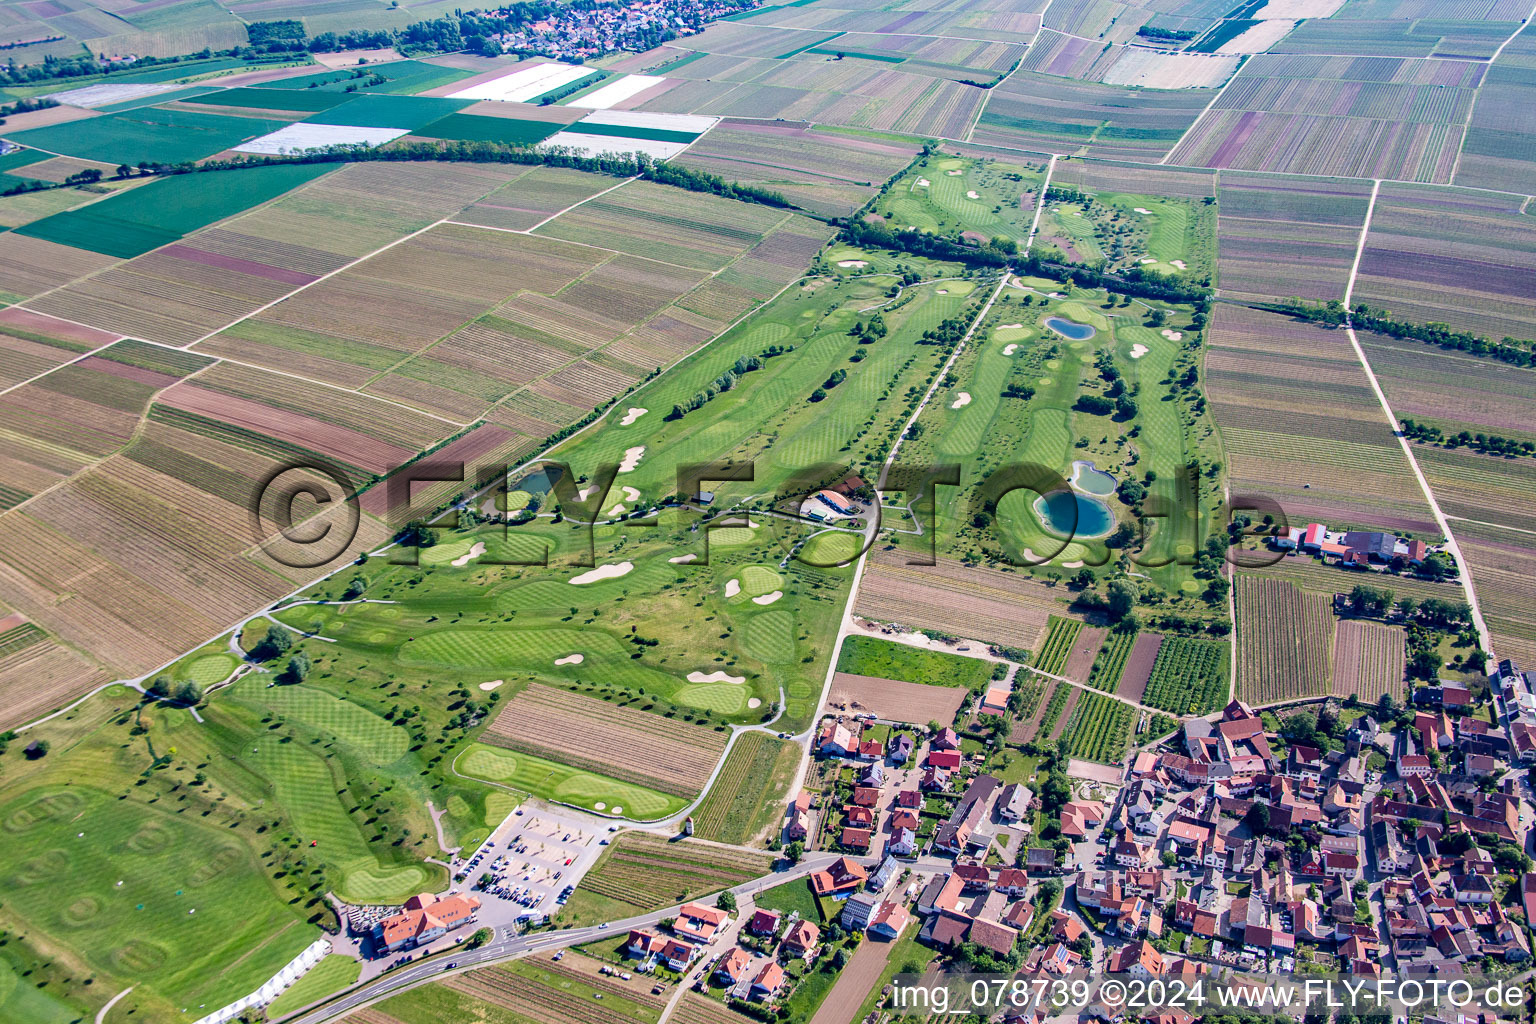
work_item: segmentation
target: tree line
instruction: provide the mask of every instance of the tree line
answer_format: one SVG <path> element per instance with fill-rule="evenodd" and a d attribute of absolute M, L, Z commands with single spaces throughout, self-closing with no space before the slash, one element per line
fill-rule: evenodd
<path fill-rule="evenodd" d="M 1536 457 L 1536 443 L 1497 435 L 1479 432 L 1475 434 L 1467 430 L 1448 436 L 1439 427 L 1417 422 L 1411 418 L 1404 418 L 1400 422 L 1404 436 L 1423 443 L 1442 445 L 1448 448 L 1469 447 L 1482 454 L 1507 457 Z"/>
<path fill-rule="evenodd" d="M 1348 324 L 1398 339 L 1404 338 L 1501 361 L 1520 367 L 1536 367 L 1536 341 L 1507 336 L 1497 341 L 1438 322 L 1420 324 L 1395 318 L 1390 312 L 1375 309 L 1363 303 L 1349 309 L 1336 299 L 1314 304 L 1297 297 L 1289 297 L 1277 306 L 1267 307 L 1310 322 L 1336 327 Z"/>

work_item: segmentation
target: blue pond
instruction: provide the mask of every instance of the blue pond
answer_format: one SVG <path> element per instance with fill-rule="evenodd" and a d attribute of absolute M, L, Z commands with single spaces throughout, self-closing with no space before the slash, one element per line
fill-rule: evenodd
<path fill-rule="evenodd" d="M 1071 340 L 1078 341 L 1090 339 L 1096 334 L 1096 330 L 1093 326 L 1057 317 L 1050 317 L 1044 321 L 1046 326 Z"/>
<path fill-rule="evenodd" d="M 1073 463 L 1073 473 L 1069 482 L 1076 488 L 1089 494 L 1104 497 L 1114 494 L 1117 488 L 1117 482 L 1114 476 L 1097 468 L 1092 460 L 1078 460 Z"/>
<path fill-rule="evenodd" d="M 1033 507 L 1043 524 L 1055 534 L 1078 539 L 1089 539 L 1105 536 L 1112 531 L 1115 521 L 1108 507 L 1101 502 L 1073 491 L 1054 491 L 1049 495 L 1036 500 Z M 1076 519 L 1074 524 L 1074 506 Z"/>

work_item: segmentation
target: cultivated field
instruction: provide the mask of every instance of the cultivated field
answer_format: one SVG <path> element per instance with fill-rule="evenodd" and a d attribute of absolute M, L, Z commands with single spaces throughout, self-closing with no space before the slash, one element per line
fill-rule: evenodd
<path fill-rule="evenodd" d="M 934 566 L 907 566 L 905 555 L 875 553 L 870 556 L 854 611 L 861 616 L 923 628 L 935 628 L 951 634 L 975 638 L 1027 650 L 1037 649 L 1052 610 L 1058 605 L 1045 587 L 1019 575 L 963 566 L 958 562 L 942 559 Z"/>
<path fill-rule="evenodd" d="M 696 794 L 718 763 L 725 746 L 724 734 L 540 684 L 532 684 L 509 701 L 484 735 L 488 742 L 533 754 L 680 795 Z"/>
<path fill-rule="evenodd" d="M 1126 743 L 1139 714 L 1135 709 L 1118 700 L 1099 694 L 1079 691 L 1081 696 L 1070 716 L 1062 735 L 1068 740 L 1072 757 L 1104 763 L 1118 763 L 1124 759 Z"/>
<path fill-rule="evenodd" d="M 959 686 L 925 685 L 884 678 L 836 672 L 828 696 L 828 710 L 836 710 L 841 706 L 862 711 L 873 711 L 879 718 L 922 725 L 934 721 L 944 724 L 952 721 L 970 692 Z"/>
<path fill-rule="evenodd" d="M 1369 201 L 1370 184 L 1342 179 L 1310 179 L 1224 172 L 1217 194 L 1219 199 L 1218 238 L 1219 244 L 1218 283 L 1224 297 L 1273 301 L 1294 295 L 1312 300 L 1342 299 Z"/>
<path fill-rule="evenodd" d="M 1122 669 L 1116 674 L 1113 657 L 1126 649 L 1120 645 L 1105 651 L 1110 656 L 1105 668 L 1103 681 L 1113 683 L 1103 688 L 1110 689 L 1129 700 L 1140 703 L 1154 671 L 1162 647 L 1166 639 L 1162 634 L 1143 632 L 1136 634 L 1127 654 L 1120 654 L 1124 659 Z M 1113 682 L 1118 674 L 1118 683 Z"/>
<path fill-rule="evenodd" d="M 1062 674 L 1084 624 L 1079 620 L 1054 615 L 1050 617 L 1048 631 L 1034 660 L 1034 666 L 1045 672 L 1058 675 Z"/>
<path fill-rule="evenodd" d="M 1353 695 L 1367 703 L 1374 703 L 1382 694 L 1391 694 L 1396 700 L 1401 697 L 1406 666 L 1404 636 L 1402 629 L 1353 619 L 1338 620 L 1335 632 L 1333 658 L 1333 695 L 1347 697 Z"/>
<path fill-rule="evenodd" d="M 1289 582 L 1237 573 L 1234 579 L 1237 616 L 1238 669 L 1237 698 L 1256 704 L 1332 692 L 1333 645 L 1335 628 L 1330 597 L 1304 591 Z"/>
<path fill-rule="evenodd" d="M 1202 715 L 1222 707 L 1228 700 L 1230 668 L 1230 648 L 1226 642 L 1173 636 L 1165 639 L 1157 654 L 1146 689 L 1138 702 L 1179 715 Z"/>
<path fill-rule="evenodd" d="M 1434 536 L 1434 519 L 1343 331 L 1297 322 L 1288 317 L 1223 303 L 1214 309 L 1207 362 L 1210 399 L 1228 459 L 1227 467 L 1234 495 L 1260 495 L 1278 503 L 1292 526 L 1319 520 L 1335 528 L 1347 524 Z"/>
<path fill-rule="evenodd" d="M 768 855 L 727 851 L 718 846 L 664 838 L 641 832 L 625 832 L 617 837 L 582 881 L 561 916 L 561 921 L 576 926 L 596 920 L 654 910 L 722 889 L 766 873 L 772 860 Z"/>
<path fill-rule="evenodd" d="M 728 754 L 720 775 L 704 800 L 694 812 L 695 834 L 698 838 L 738 845 L 753 843 L 765 829 L 772 834 L 782 818 L 788 795 L 788 786 L 801 755 L 800 747 L 762 732 L 750 732 L 741 735 Z"/>
<path fill-rule="evenodd" d="M 908 644 L 855 634 L 845 638 L 836 666 L 839 672 L 882 677 L 919 684 L 980 690 L 990 677 L 992 663 L 939 650 L 930 650 Z"/>

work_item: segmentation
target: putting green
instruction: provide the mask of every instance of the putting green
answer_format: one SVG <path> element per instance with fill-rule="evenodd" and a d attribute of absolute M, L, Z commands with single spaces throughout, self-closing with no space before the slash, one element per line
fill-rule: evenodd
<path fill-rule="evenodd" d="M 678 690 L 673 699 L 678 703 L 729 715 L 737 714 L 744 710 L 751 692 L 747 684 L 717 683 L 689 684 Z"/>
<path fill-rule="evenodd" d="M 530 492 L 523 490 L 516 490 L 510 492 L 498 493 L 495 502 L 495 506 L 499 511 L 508 512 L 518 511 L 527 507 L 532 498 Z"/>
<path fill-rule="evenodd" d="M 858 556 L 863 539 L 861 535 L 838 532 L 832 532 L 814 535 L 800 551 L 801 560 L 815 566 L 829 566 L 850 560 Z"/>
<path fill-rule="evenodd" d="M 511 787 L 541 798 L 569 803 L 593 810 L 600 802 L 608 808 L 622 806 L 626 816 L 642 820 L 661 817 L 680 809 L 687 803 L 680 798 L 525 754 L 477 743 L 471 746 L 458 760 L 456 767 L 461 773 Z"/>
<path fill-rule="evenodd" d="M 973 282 L 965 281 L 946 281 L 939 285 L 938 290 L 945 292 L 949 295 L 957 297 L 967 295 L 974 291 L 975 286 Z"/>
<path fill-rule="evenodd" d="M 198 685 L 204 687 L 220 682 L 229 676 L 240 664 L 232 654 L 212 654 L 197 658 L 187 668 L 187 678 Z"/>
<path fill-rule="evenodd" d="M 750 565 L 743 568 L 738 575 L 741 583 L 741 594 L 750 597 L 757 597 L 783 588 L 783 578 L 778 572 L 765 566 Z"/>
<path fill-rule="evenodd" d="M 755 529 L 748 527 L 718 527 L 709 530 L 709 542 L 711 546 L 728 547 L 744 546 L 752 543 L 764 533 L 761 527 Z"/>
<path fill-rule="evenodd" d="M 1035 333 L 1031 328 L 1023 327 L 1019 328 L 999 327 L 992 332 L 994 339 L 1004 343 L 1016 343 L 1032 338 Z"/>

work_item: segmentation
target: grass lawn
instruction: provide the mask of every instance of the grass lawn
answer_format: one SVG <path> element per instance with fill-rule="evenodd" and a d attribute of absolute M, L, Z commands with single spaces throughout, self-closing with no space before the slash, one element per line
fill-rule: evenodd
<path fill-rule="evenodd" d="M 814 922 L 822 921 L 819 903 L 806 878 L 802 878 L 783 883 L 761 892 L 755 897 L 755 903 L 759 908 L 782 911 L 787 914 L 798 912 L 801 918 Z"/>
<path fill-rule="evenodd" d="M 361 968 L 360 962 L 346 956 L 334 954 L 325 957 L 297 982 L 266 1007 L 267 1017 L 274 1019 L 299 1009 L 351 985 L 358 980 Z"/>
<path fill-rule="evenodd" d="M 845 638 L 837 666 L 838 671 L 932 685 L 951 686 L 961 685 L 973 690 L 984 686 L 991 677 L 991 662 L 938 651 L 927 650 L 875 637 L 852 635 Z"/>
<path fill-rule="evenodd" d="M 283 127 L 289 122 L 187 111 L 176 111 L 142 108 L 132 111 L 32 129 L 9 136 L 15 142 L 56 153 L 113 164 L 176 163 L 199 160 Z"/>
<path fill-rule="evenodd" d="M 946 236 L 971 231 L 989 238 L 1001 236 L 1020 241 L 1026 239 L 1035 204 L 1020 203 L 1024 194 L 1037 192 L 1042 178 L 1043 165 L 963 158 L 938 153 L 913 167 L 877 201 L 875 209 L 894 228 L 909 227 Z"/>

